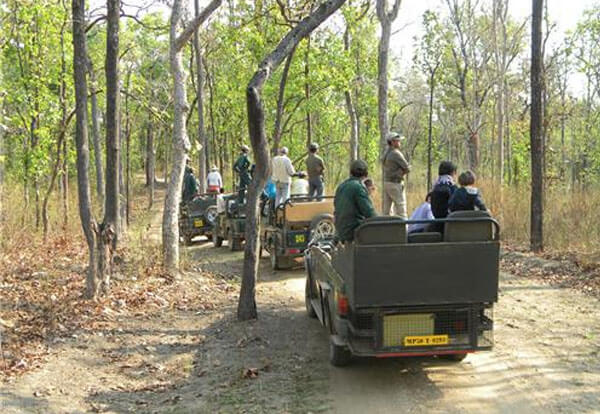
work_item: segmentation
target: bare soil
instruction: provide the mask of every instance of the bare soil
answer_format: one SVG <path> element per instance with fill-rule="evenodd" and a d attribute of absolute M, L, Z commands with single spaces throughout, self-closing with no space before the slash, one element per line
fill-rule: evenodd
<path fill-rule="evenodd" d="M 390 359 L 357 359 L 348 368 L 333 368 L 328 363 L 326 332 L 318 323 L 305 315 L 303 298 L 304 276 L 302 269 L 280 272 L 270 271 L 268 258 L 263 259 L 257 291 L 259 319 L 251 322 L 236 322 L 235 315 L 243 253 L 230 253 L 227 247 L 216 249 L 201 240 L 185 251 L 189 270 L 181 279 L 164 283 L 144 312 L 113 309 L 101 329 L 77 331 L 50 344 L 52 352 L 42 366 L 2 385 L 0 393 L 0 413 L 129 413 L 389 413 L 600 413 L 600 301 L 576 290 L 552 286 L 539 279 L 502 274 L 500 299 L 495 311 L 495 350 L 471 355 L 465 361 L 456 363 L 430 358 Z"/>

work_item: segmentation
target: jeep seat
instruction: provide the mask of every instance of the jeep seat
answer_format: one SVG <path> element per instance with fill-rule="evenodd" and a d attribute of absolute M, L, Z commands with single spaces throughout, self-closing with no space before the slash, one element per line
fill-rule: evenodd
<path fill-rule="evenodd" d="M 333 199 L 325 199 L 321 201 L 292 202 L 285 205 L 285 216 L 287 221 L 293 223 L 310 223 L 313 219 L 321 214 L 333 214 L 334 207 L 333 204 Z M 281 214 L 278 210 L 278 216 Z"/>
<path fill-rule="evenodd" d="M 444 242 L 462 242 L 485 241 L 489 241 L 494 240 L 494 224 L 490 221 L 469 221 L 464 222 L 445 222 Z M 476 211 L 458 211 L 450 213 L 447 217 L 449 219 L 455 218 L 462 219 L 488 218 L 492 216 L 486 211 Z"/>
<path fill-rule="evenodd" d="M 399 218 L 391 216 L 379 216 L 368 219 L 355 230 L 355 240 L 356 244 L 365 246 L 366 245 L 399 244 L 403 244 L 407 243 L 407 227 L 405 221 Z"/>

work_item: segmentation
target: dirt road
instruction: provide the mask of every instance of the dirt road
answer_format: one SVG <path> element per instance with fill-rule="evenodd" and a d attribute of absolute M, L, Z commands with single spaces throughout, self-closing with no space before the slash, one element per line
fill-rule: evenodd
<path fill-rule="evenodd" d="M 327 361 L 327 335 L 316 321 L 305 316 L 303 301 L 304 275 L 303 270 L 273 273 L 268 266 L 268 259 L 263 260 L 257 294 L 260 320 L 241 324 L 234 318 L 242 253 L 230 253 L 227 248 L 215 249 L 208 243 L 199 243 L 187 250 L 187 260 L 196 271 L 188 274 L 181 287 L 199 296 L 210 296 L 215 304 L 208 308 L 194 303 L 184 310 L 166 306 L 150 315 L 141 315 L 115 320 L 113 325 L 102 332 L 84 332 L 57 344 L 55 353 L 44 367 L 2 387 L 0 394 L 0 412 L 7 413 L 149 412 L 153 413 L 382 413 L 600 413 L 600 317 L 598 301 L 575 291 L 551 287 L 537 281 L 502 274 L 500 300 L 495 310 L 496 346 L 493 352 L 471 355 L 460 364 L 429 358 L 383 360 L 361 359 L 346 368 L 332 368 Z"/>

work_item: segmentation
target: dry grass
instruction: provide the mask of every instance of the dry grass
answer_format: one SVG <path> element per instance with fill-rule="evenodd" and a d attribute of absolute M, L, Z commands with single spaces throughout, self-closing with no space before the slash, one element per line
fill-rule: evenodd
<path fill-rule="evenodd" d="M 95 302 L 83 300 L 85 274 L 87 262 L 87 249 L 79 220 L 75 194 L 70 198 L 68 224 L 63 226 L 61 201 L 55 198 L 49 207 L 50 230 L 47 240 L 43 240 L 42 229 L 35 229 L 35 214 L 23 210 L 20 191 L 7 192 L 5 199 L 6 215 L 0 229 L 0 379 L 21 373 L 40 364 L 48 353 L 49 345 L 55 338 L 71 334 L 79 329 L 94 329 L 105 323 L 112 309 L 125 309 L 133 311 L 145 307 L 149 301 L 158 300 L 156 293 L 171 285 L 170 281 L 162 277 L 158 244 L 150 240 L 148 232 L 154 212 L 147 210 L 147 201 L 142 187 L 135 187 L 132 205 L 132 224 L 117 254 L 124 259 L 116 268 L 110 295 Z"/>

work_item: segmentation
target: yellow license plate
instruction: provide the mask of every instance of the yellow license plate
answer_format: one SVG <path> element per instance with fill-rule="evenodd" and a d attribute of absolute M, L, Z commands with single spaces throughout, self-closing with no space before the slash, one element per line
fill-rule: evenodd
<path fill-rule="evenodd" d="M 305 241 L 305 235 L 303 234 L 298 234 L 300 235 L 295 235 L 295 243 L 299 244 L 300 243 L 304 243 Z"/>
<path fill-rule="evenodd" d="M 194 227 L 203 227 L 204 223 L 203 224 L 203 220 L 199 219 L 195 219 L 194 222 Z"/>
<path fill-rule="evenodd" d="M 404 337 L 404 347 L 417 346 L 431 346 L 448 345 L 449 341 L 448 335 L 429 335 L 425 336 L 408 336 Z"/>

